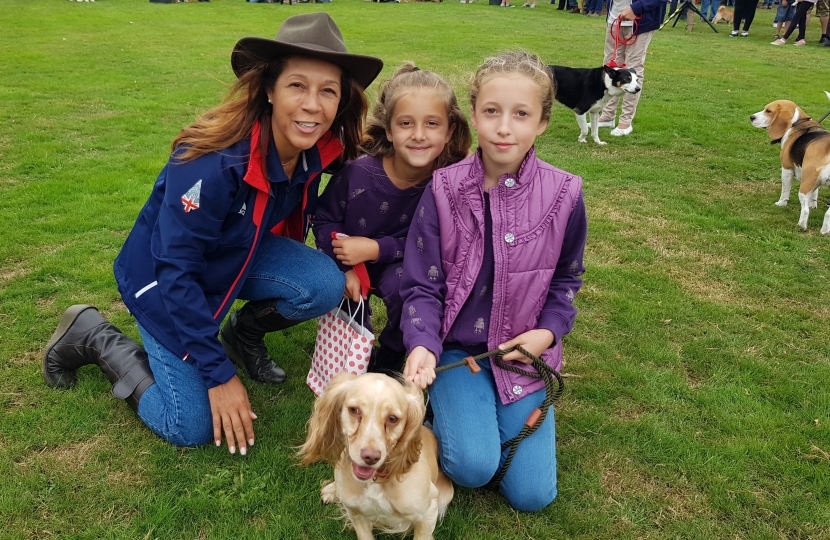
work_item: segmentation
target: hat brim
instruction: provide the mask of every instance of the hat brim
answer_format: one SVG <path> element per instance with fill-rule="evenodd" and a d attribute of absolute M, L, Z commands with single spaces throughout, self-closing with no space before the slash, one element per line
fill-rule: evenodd
<path fill-rule="evenodd" d="M 245 37 L 238 41 L 232 53 L 231 61 L 232 69 L 238 78 L 252 68 L 250 58 L 267 61 L 283 56 L 301 56 L 314 58 L 330 62 L 340 67 L 352 77 L 361 88 L 366 89 L 380 73 L 383 67 L 383 61 L 379 58 L 372 56 L 338 52 L 312 44 L 293 44 L 265 38 L 255 37 Z"/>

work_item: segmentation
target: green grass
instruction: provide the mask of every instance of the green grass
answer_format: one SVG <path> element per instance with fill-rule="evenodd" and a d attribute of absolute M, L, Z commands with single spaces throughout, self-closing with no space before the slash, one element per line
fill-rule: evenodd
<path fill-rule="evenodd" d="M 790 98 L 816 118 L 830 107 L 821 90 L 830 89 L 830 50 L 817 47 L 817 19 L 810 24 L 807 48 L 771 47 L 773 11 L 759 10 L 749 39 L 731 39 L 700 24 L 689 34 L 680 26 L 657 32 L 650 47 L 643 95 L 632 135 L 618 140 L 601 131 L 609 146 L 576 143 L 578 129 L 571 112 L 557 106 L 550 129 L 537 142 L 542 158 L 583 177 L 590 223 L 584 288 L 576 300 L 581 313 L 566 342 L 567 391 L 557 406 L 559 498 L 538 514 L 517 514 L 494 492 L 459 489 L 436 538 L 505 539 L 823 539 L 830 538 L 830 354 L 827 323 L 830 312 L 830 238 L 819 235 L 826 189 L 805 233 L 797 229 L 798 200 L 783 209 L 773 205 L 780 190 L 777 150 L 747 117 L 773 99 Z M 302 441 L 313 397 L 303 384 L 315 333 L 313 321 L 267 341 L 291 377 L 285 385 L 267 388 L 246 381 L 257 414 L 257 443 L 246 459 L 212 447 L 178 449 L 155 437 L 117 400 L 96 368 L 83 368 L 77 390 L 55 391 L 42 384 L 39 353 L 68 305 L 93 302 L 129 335 L 138 334 L 117 293 L 110 267 L 168 154 L 171 138 L 198 114 L 218 102 L 233 78 L 228 57 L 235 41 L 245 35 L 272 36 L 286 15 L 325 9 L 340 23 L 351 51 L 382 56 L 386 75 L 407 58 L 447 76 L 465 104 L 468 76 L 485 56 L 513 46 L 532 50 L 551 63 L 592 67 L 602 63 L 603 20 L 566 14 L 541 1 L 537 10 L 501 10 L 478 3 L 379 4 L 339 0 L 332 4 L 268 5 L 229 0 L 163 6 L 142 0 L 98 0 L 95 4 L 50 0 L 2 0 L 0 20 L 0 330 L 0 538 L 354 538 L 318 498 L 319 482 L 332 474 L 327 466 L 297 467 L 291 448 Z"/>

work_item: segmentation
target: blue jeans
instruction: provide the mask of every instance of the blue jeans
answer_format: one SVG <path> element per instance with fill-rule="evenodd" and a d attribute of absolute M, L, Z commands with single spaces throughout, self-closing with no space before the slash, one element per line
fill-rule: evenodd
<path fill-rule="evenodd" d="M 704 18 L 706 18 L 711 21 L 715 16 L 720 5 L 720 0 L 701 0 L 701 6 L 700 10 Z"/>
<path fill-rule="evenodd" d="M 587 0 L 587 5 L 585 9 L 590 13 L 600 13 L 606 0 Z"/>
<path fill-rule="evenodd" d="M 776 24 L 781 21 L 787 22 L 792 20 L 794 18 L 796 9 L 794 0 L 790 0 L 787 6 L 779 5 L 773 22 Z"/>
<path fill-rule="evenodd" d="M 501 452 L 501 444 L 519 433 L 530 413 L 540 405 L 545 396 L 544 391 L 539 391 L 509 405 L 503 405 L 498 396 L 491 368 L 488 362 L 475 376 L 465 366 L 440 372 L 428 390 L 434 414 L 433 428 L 439 443 L 440 464 L 445 473 L 457 484 L 472 488 L 484 486 L 494 477 L 507 457 L 508 451 Z M 514 509 L 531 512 L 543 509 L 555 499 L 557 490 L 554 411 L 551 407 L 542 425 L 537 431 L 520 443 L 509 468 L 499 486 L 500 491 Z M 451 350 L 440 355 L 439 366 L 459 361 L 468 355 L 465 351 Z"/>
<path fill-rule="evenodd" d="M 285 317 L 299 322 L 321 316 L 336 306 L 342 298 L 345 285 L 345 276 L 328 256 L 293 240 L 267 233 L 263 240 L 239 296 L 246 300 L 276 299 L 277 310 Z M 177 446 L 195 446 L 213 441 L 212 418 L 207 390 L 195 366 L 186 362 L 157 342 L 140 324 L 139 329 L 156 383 L 146 390 L 139 401 L 138 414 L 148 427 L 162 438 Z"/>

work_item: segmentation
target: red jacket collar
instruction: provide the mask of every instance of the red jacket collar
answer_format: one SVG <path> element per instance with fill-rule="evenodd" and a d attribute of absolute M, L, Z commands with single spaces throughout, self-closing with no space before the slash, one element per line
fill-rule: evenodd
<path fill-rule="evenodd" d="M 261 136 L 261 128 L 259 120 L 252 125 L 251 138 L 250 156 L 248 169 L 244 177 L 244 181 L 253 187 L 261 191 L 270 192 L 270 187 L 266 172 L 263 168 L 264 164 L 264 157 L 261 152 L 259 143 Z M 329 129 L 316 143 L 321 160 L 323 170 L 342 154 L 343 150 L 343 146 Z"/>

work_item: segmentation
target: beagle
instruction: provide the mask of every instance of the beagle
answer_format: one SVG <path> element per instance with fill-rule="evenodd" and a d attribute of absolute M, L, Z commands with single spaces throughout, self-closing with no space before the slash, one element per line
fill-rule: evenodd
<path fill-rule="evenodd" d="M 775 204 L 779 206 L 786 206 L 789 199 L 793 176 L 800 182 L 799 197 L 801 211 L 798 225 L 803 229 L 807 229 L 810 208 L 817 208 L 818 187 L 823 186 L 830 186 L 830 133 L 817 122 L 813 121 L 805 112 L 792 101 L 778 100 L 769 104 L 761 111 L 750 116 L 751 124 L 757 128 L 767 129 L 773 144 L 781 142 L 780 154 L 782 187 L 780 199 Z M 822 234 L 830 234 L 830 209 L 827 210 L 821 229 Z"/>

